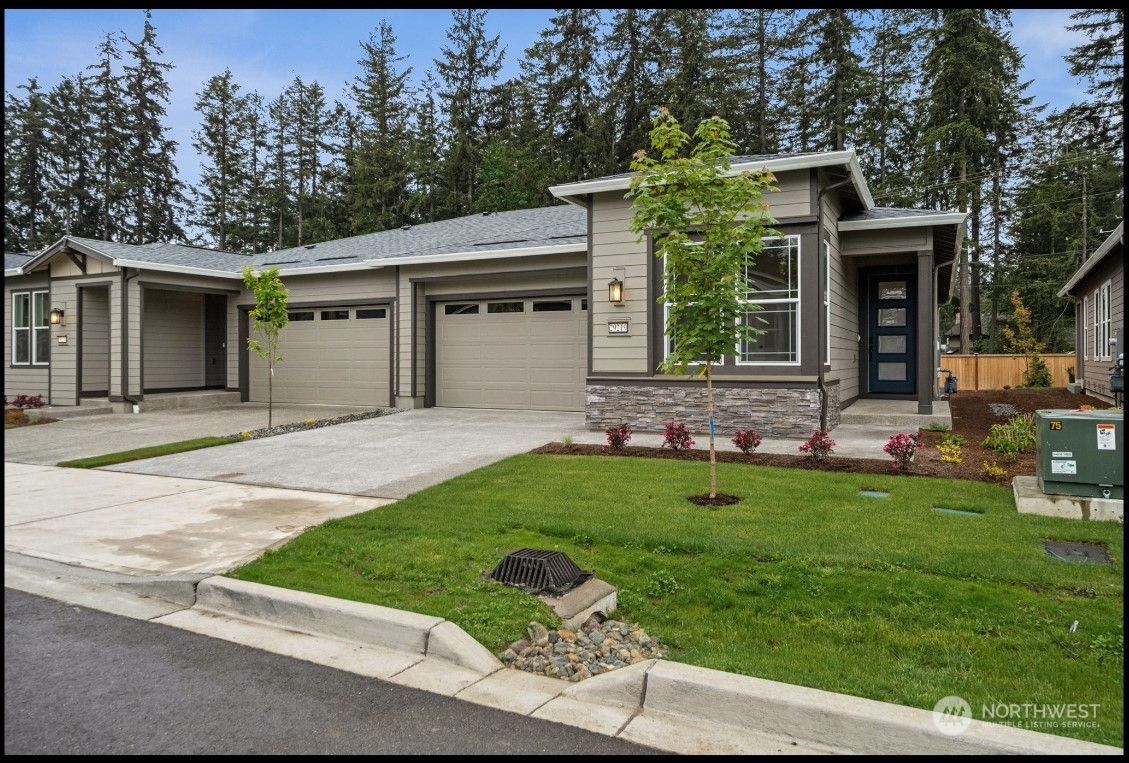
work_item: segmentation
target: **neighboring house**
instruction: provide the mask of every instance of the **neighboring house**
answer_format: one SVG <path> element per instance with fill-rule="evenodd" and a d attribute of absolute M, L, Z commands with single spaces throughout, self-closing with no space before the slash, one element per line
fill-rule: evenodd
<path fill-rule="evenodd" d="M 1119 331 L 1124 328 L 1124 265 L 1123 222 L 1121 222 L 1105 241 L 1087 259 L 1058 293 L 1060 297 L 1070 296 L 1074 301 L 1076 320 L 1076 389 L 1114 404 L 1115 400 L 1110 383 L 1110 375 L 1115 359 L 1115 342 Z"/>
<path fill-rule="evenodd" d="M 267 400 L 266 363 L 245 349 L 254 297 L 242 286 L 241 268 L 278 266 L 289 293 L 290 321 L 282 334 L 284 360 L 276 366 L 273 398 L 277 402 L 413 407 L 434 406 L 584 411 L 593 430 L 624 421 L 639 430 L 660 429 L 673 418 L 700 430 L 705 424 L 704 382 L 659 372 L 666 348 L 661 270 L 648 236 L 639 242 L 630 230 L 629 173 L 552 187 L 550 192 L 568 204 L 538 209 L 488 213 L 250 256 L 169 244 L 132 246 L 68 236 L 34 256 L 5 258 L 7 394 L 42 394 L 54 405 L 76 405 L 88 397 L 141 406 L 153 394 L 202 389 L 237 391 L 247 401 Z M 769 243 L 753 268 L 760 290 L 749 295 L 768 331 L 756 341 L 736 348 L 714 372 L 718 424 L 725 430 L 747 427 L 771 434 L 800 434 L 837 426 L 841 409 L 864 397 L 912 400 L 921 414 L 931 414 L 937 398 L 938 304 L 949 300 L 952 264 L 964 236 L 966 213 L 876 208 L 853 151 L 733 158 L 732 171 L 766 168 L 776 174 L 778 191 L 766 196 L 781 238 Z M 621 301 L 609 302 L 609 282 L 622 283 Z M 45 319 L 54 307 L 63 311 L 59 324 Z"/>

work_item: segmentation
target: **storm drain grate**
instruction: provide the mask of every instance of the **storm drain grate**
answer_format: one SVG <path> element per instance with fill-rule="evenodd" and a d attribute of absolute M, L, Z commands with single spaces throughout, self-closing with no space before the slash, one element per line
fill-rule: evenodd
<path fill-rule="evenodd" d="M 580 585 L 593 577 L 594 572 L 582 570 L 563 552 L 527 548 L 509 554 L 499 563 L 489 575 L 490 579 L 525 590 L 527 593 L 561 595 Z"/>
<path fill-rule="evenodd" d="M 1113 560 L 1106 549 L 1100 545 L 1072 542 L 1044 540 L 1043 545 L 1048 555 L 1059 560 L 1075 562 L 1089 562 L 1099 564 L 1113 564 Z"/>

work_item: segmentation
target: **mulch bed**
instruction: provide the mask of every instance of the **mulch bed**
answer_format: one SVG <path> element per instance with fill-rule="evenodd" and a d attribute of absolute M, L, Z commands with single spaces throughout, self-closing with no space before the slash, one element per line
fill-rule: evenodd
<path fill-rule="evenodd" d="M 17 427 L 28 426 L 58 422 L 58 419 L 50 418 L 43 416 L 33 418 L 28 416 L 24 409 L 14 408 L 5 408 L 4 415 L 5 427 L 12 426 Z"/>
<path fill-rule="evenodd" d="M 920 444 L 909 471 L 895 472 L 891 459 L 866 459 L 831 456 L 818 462 L 805 455 L 754 453 L 747 455 L 734 451 L 716 451 L 717 462 L 769 466 L 844 473 L 897 474 L 974 480 L 1009 486 L 1015 476 L 1034 476 L 1037 456 L 1032 452 L 1011 457 L 1001 455 L 982 445 L 992 425 L 1006 423 L 1010 416 L 995 412 L 1005 405 L 1022 414 L 1044 409 L 1075 409 L 1088 405 L 1100 410 L 1110 407 L 1106 401 L 1061 389 L 1012 389 L 1004 390 L 959 392 L 949 401 L 954 424 L 951 432 L 964 436 L 959 464 L 942 461 L 937 446 L 943 433 L 922 429 Z M 543 454 L 657 458 L 686 461 L 709 461 L 708 447 L 674 451 L 666 448 L 627 445 L 621 450 L 613 451 L 602 445 L 588 444 L 564 445 L 555 441 L 531 451 Z M 985 462 L 993 463 L 1004 470 L 1004 475 L 992 478 L 984 473 Z"/>

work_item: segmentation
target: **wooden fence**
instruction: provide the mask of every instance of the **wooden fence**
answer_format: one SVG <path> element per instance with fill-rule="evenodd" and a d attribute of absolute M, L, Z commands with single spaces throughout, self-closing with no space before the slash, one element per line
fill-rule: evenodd
<path fill-rule="evenodd" d="M 1024 355 L 977 354 L 968 355 L 951 354 L 940 356 L 941 368 L 950 369 L 958 379 L 958 390 L 995 390 L 1007 387 L 1014 388 L 1025 384 L 1026 359 Z M 1050 368 L 1054 387 L 1065 387 L 1071 380 L 1067 370 L 1076 364 L 1076 356 L 1072 353 L 1060 354 L 1045 354 L 1041 356 Z M 947 374 L 939 373 L 938 382 L 942 391 Z"/>

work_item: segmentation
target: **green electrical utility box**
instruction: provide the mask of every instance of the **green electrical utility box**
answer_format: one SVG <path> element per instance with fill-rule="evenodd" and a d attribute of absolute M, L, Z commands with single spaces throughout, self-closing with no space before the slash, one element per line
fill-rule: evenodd
<path fill-rule="evenodd" d="M 1119 411 L 1075 410 L 1038 410 L 1036 415 L 1037 454 L 1036 475 L 1040 490 L 1046 494 L 1123 499 L 1124 446 L 1123 439 L 1123 413 Z"/>

